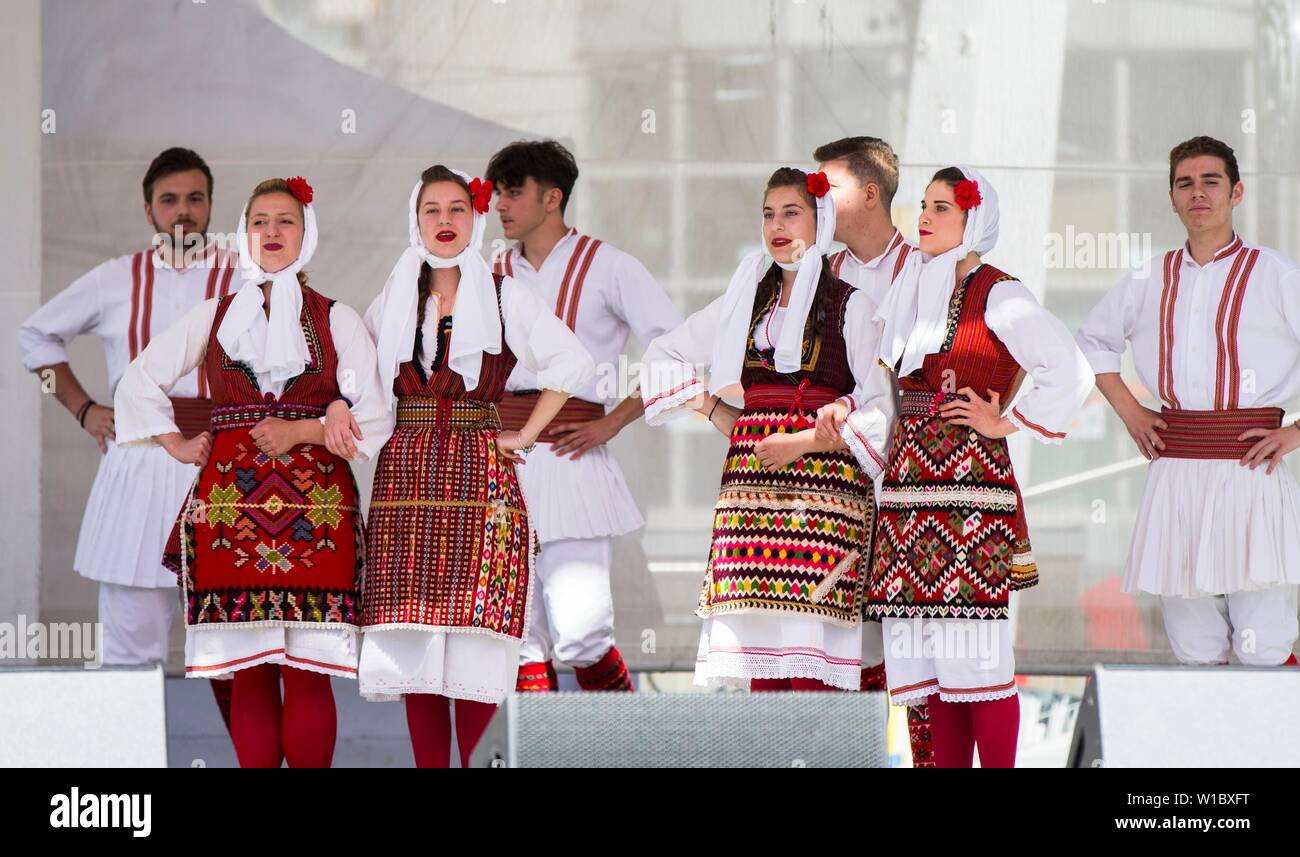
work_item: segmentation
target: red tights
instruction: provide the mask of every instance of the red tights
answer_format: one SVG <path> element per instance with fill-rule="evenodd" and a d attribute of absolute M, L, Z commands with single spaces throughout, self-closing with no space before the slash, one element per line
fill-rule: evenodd
<path fill-rule="evenodd" d="M 994 700 L 973 702 L 951 702 L 942 700 L 937 693 L 927 698 L 936 767 L 942 768 L 970 768 L 973 764 L 973 752 L 978 746 L 981 768 L 1014 767 L 1019 728 L 1019 697 L 1015 695 Z"/>
<path fill-rule="evenodd" d="M 430 694 L 407 694 L 405 698 L 406 714 L 416 765 L 420 768 L 449 768 L 452 736 L 451 711 L 451 700 L 445 696 Z M 467 767 L 470 756 L 485 731 L 498 705 L 459 699 L 455 701 L 456 737 L 462 767 Z"/>
<path fill-rule="evenodd" d="M 330 767 L 336 740 L 337 724 L 335 704 L 328 675 L 275 664 L 263 664 L 235 672 L 231 708 L 231 735 L 241 767 L 279 767 L 286 759 L 290 767 Z M 283 703 L 281 699 L 281 679 L 284 686 Z"/>

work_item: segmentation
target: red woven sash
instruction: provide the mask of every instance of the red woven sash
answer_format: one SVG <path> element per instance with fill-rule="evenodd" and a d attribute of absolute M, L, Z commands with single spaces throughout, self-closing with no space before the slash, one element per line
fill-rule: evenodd
<path fill-rule="evenodd" d="M 1158 433 L 1166 446 L 1160 457 L 1192 459 L 1241 459 L 1259 439 L 1240 441 L 1236 438 L 1248 429 L 1255 428 L 1275 429 L 1280 427 L 1284 410 L 1277 408 L 1260 408 L 1217 410 L 1184 410 L 1161 407 L 1161 416 L 1168 428 Z"/>
<path fill-rule="evenodd" d="M 173 398 L 171 400 L 174 413 L 173 419 L 183 436 L 188 439 L 209 430 L 213 405 L 212 400 L 207 398 Z"/>
<path fill-rule="evenodd" d="M 496 405 L 502 427 L 506 431 L 519 431 L 524 426 L 540 396 L 539 392 L 508 393 Z M 554 426 L 565 423 L 586 423 L 602 418 L 607 414 L 602 405 L 573 397 L 569 397 L 550 425 Z M 542 440 L 546 440 L 544 431 Z"/>

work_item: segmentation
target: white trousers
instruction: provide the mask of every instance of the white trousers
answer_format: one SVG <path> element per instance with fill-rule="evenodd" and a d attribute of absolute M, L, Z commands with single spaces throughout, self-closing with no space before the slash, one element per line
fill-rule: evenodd
<path fill-rule="evenodd" d="M 591 666 L 606 654 L 614 644 L 613 622 L 614 618 L 610 579 L 611 542 L 606 538 L 566 539 L 543 543 L 535 568 L 536 578 L 530 612 L 529 633 L 520 651 L 520 663 L 543 662 L 550 659 L 552 651 L 556 660 L 573 667 Z"/>
<path fill-rule="evenodd" d="M 102 632 L 103 664 L 135 665 L 167 661 L 170 628 L 178 609 L 179 600 L 177 588 L 145 588 L 100 582 L 99 587 L 98 609 Z"/>
<path fill-rule="evenodd" d="M 1297 585 L 1282 585 L 1264 589 L 1201 597 L 1161 596 L 1162 615 L 1170 643 L 1177 658 L 1185 664 L 1210 664 L 1227 663 L 1232 652 L 1245 665 L 1280 665 L 1290 656 L 1300 631 L 1297 619 Z"/>

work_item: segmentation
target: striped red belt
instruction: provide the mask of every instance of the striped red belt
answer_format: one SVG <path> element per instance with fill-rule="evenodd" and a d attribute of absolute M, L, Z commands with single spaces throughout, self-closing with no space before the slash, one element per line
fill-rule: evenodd
<path fill-rule="evenodd" d="M 319 418 L 326 414 L 325 408 L 293 403 L 267 402 L 269 403 L 241 403 L 216 407 L 212 409 L 211 426 L 213 432 L 236 428 L 251 428 L 263 419 L 273 417 L 288 420 L 310 419 Z"/>
<path fill-rule="evenodd" d="M 496 405 L 502 427 L 506 431 L 519 431 L 524 426 L 540 396 L 539 391 L 516 392 L 507 392 Z M 606 415 L 605 406 L 570 396 L 552 421 L 552 426 L 564 423 L 588 423 L 602 418 Z M 541 439 L 545 441 L 545 431 Z"/>
<path fill-rule="evenodd" d="M 457 400 L 431 397 L 403 396 L 396 401 L 396 426 L 402 428 L 437 428 L 444 431 L 461 430 L 497 430 L 500 425 L 492 404 L 475 400 Z"/>
<path fill-rule="evenodd" d="M 791 407 L 815 410 L 842 397 L 845 393 L 832 388 L 811 385 L 805 380 L 797 386 L 775 385 L 752 385 L 744 390 L 744 405 L 746 409 L 762 407 Z"/>
<path fill-rule="evenodd" d="M 900 416 L 920 416 L 935 417 L 942 406 L 953 401 L 965 401 L 965 397 L 952 393 L 936 392 L 904 389 L 900 393 Z"/>
<path fill-rule="evenodd" d="M 744 409 L 787 407 L 787 415 L 796 429 L 811 428 L 815 423 L 815 410 L 840 398 L 845 394 L 836 389 L 812 385 L 806 378 L 796 386 L 776 385 L 752 385 L 744 390 Z"/>
<path fill-rule="evenodd" d="M 1277 429 L 1280 425 L 1284 411 L 1279 408 L 1259 408 L 1220 410 L 1185 410 L 1162 407 L 1161 416 L 1168 428 L 1158 433 L 1166 448 L 1159 455 L 1166 458 L 1238 460 L 1242 458 L 1259 439 L 1239 441 L 1238 436 L 1250 428 Z"/>
<path fill-rule="evenodd" d="M 213 401 L 208 398 L 173 398 L 169 399 L 173 407 L 173 419 L 183 436 L 187 439 L 194 437 L 209 430 L 213 408 Z"/>

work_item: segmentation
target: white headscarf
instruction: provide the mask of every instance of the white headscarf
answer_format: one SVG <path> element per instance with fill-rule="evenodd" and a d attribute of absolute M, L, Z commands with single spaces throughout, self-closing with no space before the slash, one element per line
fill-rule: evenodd
<path fill-rule="evenodd" d="M 734 272 L 725 294 L 719 334 L 714 344 L 709 386 L 710 394 L 736 397 L 740 392 L 740 377 L 749 336 L 757 285 L 767 267 L 765 238 L 763 250 L 746 256 Z M 798 264 L 796 277 L 775 349 L 775 369 L 782 373 L 797 372 L 801 365 L 804 330 L 808 313 L 814 300 L 823 265 L 823 257 L 830 250 L 835 230 L 835 209 L 832 196 L 828 190 L 816 201 L 817 222 L 815 244 L 806 249 Z"/>
<path fill-rule="evenodd" d="M 984 176 L 972 167 L 961 165 L 959 169 L 966 178 L 976 183 L 982 201 L 966 211 L 967 216 L 961 244 L 937 256 L 927 257 L 914 253 L 880 305 L 875 317 L 884 321 L 879 358 L 892 370 L 896 365 L 898 377 L 906 376 L 922 365 L 925 355 L 939 352 L 946 332 L 948 305 L 955 287 L 955 269 L 971 250 L 982 256 L 996 245 L 999 227 L 999 205 L 997 192 Z"/>
<path fill-rule="evenodd" d="M 268 274 L 255 263 L 251 254 L 245 214 L 241 214 L 238 226 L 239 263 L 241 283 L 217 333 L 217 339 L 231 359 L 247 364 L 257 376 L 269 376 L 271 383 L 280 384 L 301 374 L 311 357 L 300 321 L 303 298 L 297 274 L 310 261 L 317 247 L 318 233 L 314 206 L 303 202 L 304 235 L 298 259 L 284 269 Z M 269 319 L 264 309 L 264 297 L 260 285 L 271 281 Z"/>
<path fill-rule="evenodd" d="M 470 240 L 464 249 L 454 258 L 441 258 L 429 252 L 420 235 L 417 209 L 423 182 L 417 181 L 411 193 L 408 208 L 408 246 L 402 253 L 390 274 L 378 301 L 377 346 L 380 376 L 390 409 L 394 406 L 393 382 L 402 363 L 412 359 L 418 306 L 418 280 L 422 263 L 435 268 L 459 267 L 461 276 L 453 312 L 453 330 L 447 362 L 448 367 L 462 376 L 466 390 L 474 390 L 478 385 L 483 353 L 498 354 L 502 348 L 502 332 L 493 274 L 480 253 L 488 215 L 475 210 L 471 193 L 472 229 Z M 458 170 L 451 170 L 470 184 L 474 181 L 470 176 Z M 425 349 L 435 348 L 434 342 L 425 338 Z"/>

